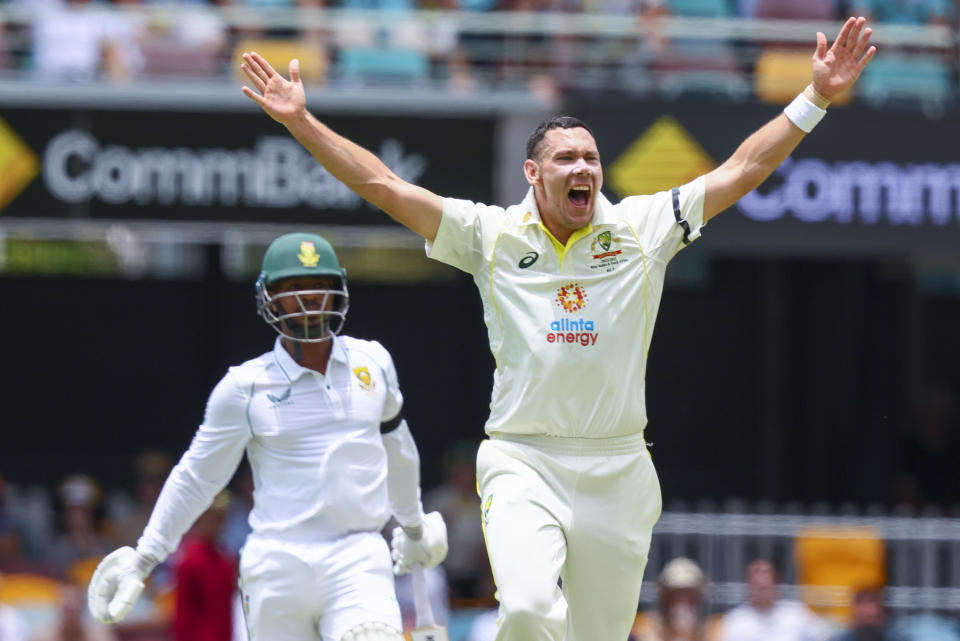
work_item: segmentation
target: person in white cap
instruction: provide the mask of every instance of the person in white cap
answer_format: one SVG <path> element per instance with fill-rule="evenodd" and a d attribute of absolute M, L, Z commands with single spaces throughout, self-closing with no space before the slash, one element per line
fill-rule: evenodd
<path fill-rule="evenodd" d="M 665 565 L 658 578 L 658 598 L 656 612 L 646 617 L 639 617 L 631 636 L 631 641 L 705 641 L 709 638 L 707 634 L 705 603 L 707 580 L 699 565 L 689 558 L 676 557 Z"/>

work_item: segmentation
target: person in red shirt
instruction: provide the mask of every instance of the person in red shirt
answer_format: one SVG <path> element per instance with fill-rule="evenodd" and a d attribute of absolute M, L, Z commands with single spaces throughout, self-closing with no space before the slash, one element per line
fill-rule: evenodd
<path fill-rule="evenodd" d="M 183 544 L 181 558 L 176 570 L 176 590 L 174 620 L 175 641 L 230 641 L 232 634 L 232 603 L 237 584 L 237 565 L 235 559 L 218 545 L 218 536 L 225 519 L 230 496 L 222 491 L 214 500 L 210 508 L 198 518 Z"/>

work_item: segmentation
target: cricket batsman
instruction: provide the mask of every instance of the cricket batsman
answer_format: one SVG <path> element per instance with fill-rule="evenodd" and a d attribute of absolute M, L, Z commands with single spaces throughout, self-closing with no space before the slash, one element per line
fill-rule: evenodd
<path fill-rule="evenodd" d="M 136 548 L 122 547 L 104 558 L 94 574 L 87 593 L 90 612 L 103 623 L 119 622 L 130 612 L 152 569 L 176 549 L 184 533 L 232 477 L 246 451 L 254 478 L 254 505 L 249 518 L 252 530 L 241 552 L 239 582 L 250 641 L 403 641 L 401 619 L 391 570 L 405 574 L 415 563 L 429 568 L 446 558 L 446 527 L 439 513 L 423 514 L 420 498 L 418 450 L 403 416 L 403 400 L 391 356 L 379 343 L 339 335 L 350 303 L 345 275 L 329 242 L 315 234 L 295 233 L 278 237 L 267 249 L 256 285 L 257 311 L 279 333 L 272 350 L 229 370 L 210 395 L 203 421 L 185 454 L 169 475 Z M 400 524 L 392 536 L 393 558 L 381 531 L 392 514 Z"/>

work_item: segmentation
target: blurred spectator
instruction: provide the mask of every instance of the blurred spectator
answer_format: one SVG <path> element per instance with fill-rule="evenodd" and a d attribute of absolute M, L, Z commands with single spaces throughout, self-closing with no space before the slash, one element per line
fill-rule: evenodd
<path fill-rule="evenodd" d="M 89 82 L 101 77 L 113 82 L 126 82 L 132 79 L 144 65 L 140 44 L 143 28 L 134 16 L 126 12 L 110 11 L 87 0 L 22 0 L 35 9 L 32 35 L 33 49 L 33 70 L 39 79 L 49 81 Z"/>
<path fill-rule="evenodd" d="M 741 0 L 740 6 L 741 16 L 765 19 L 823 20 L 832 20 L 840 17 L 837 0 L 806 0 L 802 3 L 795 0 Z"/>
<path fill-rule="evenodd" d="M 443 482 L 426 493 L 423 499 L 425 511 L 439 511 L 447 525 L 449 552 L 443 565 L 450 585 L 451 597 L 455 599 L 472 599 L 479 596 L 478 587 L 479 568 L 487 564 L 481 521 L 481 505 L 476 489 L 476 478 L 475 461 L 476 443 L 460 443 L 444 455 Z"/>
<path fill-rule="evenodd" d="M 955 10 L 950 0 L 852 0 L 849 8 L 852 15 L 862 15 L 867 16 L 869 20 L 879 22 L 923 25 L 928 24 L 940 24 L 949 26 L 952 22 L 955 15 Z"/>
<path fill-rule="evenodd" d="M 960 641 L 960 625 L 955 619 L 930 613 L 926 613 L 899 618 L 890 625 L 893 634 L 906 641 Z"/>
<path fill-rule="evenodd" d="M 7 487 L 4 477 L 0 473 L 0 571 L 14 572 L 21 571 L 24 560 L 22 554 L 26 530 L 25 526 L 13 513 L 7 499 Z M 0 640 L 4 639 L 0 635 Z"/>
<path fill-rule="evenodd" d="M 653 615 L 638 618 L 630 637 L 631 641 L 704 641 L 708 638 L 707 633 L 705 606 L 706 578 L 698 565 L 688 558 L 678 557 L 666 564 L 658 579 L 658 594 L 657 611 Z"/>
<path fill-rule="evenodd" d="M 216 74 L 222 61 L 228 58 L 226 49 L 228 41 L 229 26 L 221 14 L 212 5 L 228 5 L 230 0 L 215 0 L 210 3 L 202 2 L 166 2 L 152 7 L 143 42 L 144 74 L 151 76 L 170 76 L 180 78 L 210 77 Z"/>
<path fill-rule="evenodd" d="M 719 637 L 720 641 L 816 641 L 829 638 L 830 626 L 817 616 L 804 604 L 798 601 L 779 599 L 778 579 L 776 570 L 769 560 L 758 557 L 747 566 L 747 576 L 748 602 L 733 609 L 723 618 Z"/>
<path fill-rule="evenodd" d="M 104 556 L 111 550 L 111 546 L 98 531 L 97 512 L 100 500 L 100 488 L 93 479 L 85 475 L 72 475 L 64 480 L 59 489 L 61 508 L 62 531 L 55 539 L 49 553 L 49 559 L 59 577 L 69 577 L 78 584 L 88 580 L 98 560 Z"/>
<path fill-rule="evenodd" d="M 253 496 L 254 486 L 252 473 L 248 461 L 244 457 L 230 485 L 230 499 L 226 514 L 224 523 L 220 530 L 219 541 L 220 545 L 236 557 L 239 557 L 239 553 L 252 529 L 249 523 L 249 515 L 253 505 Z"/>
<path fill-rule="evenodd" d="M 222 491 L 214 499 L 211 507 L 198 518 L 182 544 L 180 556 L 176 571 L 176 590 L 174 618 L 175 641 L 230 641 L 232 637 L 232 618 L 233 598 L 237 582 L 237 564 L 232 554 L 220 547 L 218 541 L 230 502 L 230 494 Z"/>
<path fill-rule="evenodd" d="M 494 641 L 499 627 L 499 609 L 493 609 L 481 613 L 476 616 L 471 623 L 466 641 Z"/>
<path fill-rule="evenodd" d="M 891 630 L 887 624 L 887 613 L 879 593 L 872 590 L 861 590 L 853 597 L 852 620 L 851 627 L 835 636 L 833 641 L 906 641 L 904 637 Z"/>
<path fill-rule="evenodd" d="M 113 528 L 113 542 L 115 546 L 128 546 L 135 547 L 138 539 L 148 521 L 154 505 L 172 466 L 169 458 L 165 453 L 158 451 L 145 451 L 138 456 L 134 462 L 135 482 L 135 503 L 126 514 L 112 516 Z"/>
<path fill-rule="evenodd" d="M 29 628 L 26 621 L 17 610 L 12 607 L 0 602 L 0 641 L 27 641 L 29 634 Z M 2 590 L 3 577 L 0 573 L 0 590 Z"/>
<path fill-rule="evenodd" d="M 472 621 L 465 641 L 494 641 L 499 627 L 499 608 L 496 606 L 494 596 L 496 589 L 489 562 L 485 560 L 480 570 L 480 593 L 494 606 L 476 615 Z"/>
<path fill-rule="evenodd" d="M 32 641 L 116 641 L 117 637 L 112 630 L 87 618 L 85 593 L 79 588 L 65 583 L 61 590 L 61 597 L 57 620 L 54 624 L 39 631 L 32 637 Z M 6 641 L 1 632 L 0 639 Z"/>
<path fill-rule="evenodd" d="M 960 458 L 960 414 L 957 410 L 957 397 L 953 390 L 945 384 L 936 382 L 923 385 L 913 403 L 912 420 L 914 429 L 898 447 L 899 469 L 895 477 L 893 492 L 895 502 L 918 511 L 925 505 L 935 504 L 945 507 L 958 502 L 957 488 L 957 462 Z"/>

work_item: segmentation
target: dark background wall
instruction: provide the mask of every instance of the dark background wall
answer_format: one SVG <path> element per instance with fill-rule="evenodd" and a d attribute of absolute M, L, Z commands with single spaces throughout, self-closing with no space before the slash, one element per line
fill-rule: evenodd
<path fill-rule="evenodd" d="M 960 345 L 953 335 L 960 319 L 960 298 L 921 294 L 904 266 L 874 261 L 742 259 L 709 258 L 699 278 L 669 280 L 650 353 L 648 396 L 651 420 L 647 432 L 667 499 L 730 498 L 844 502 L 891 502 L 898 471 L 908 466 L 905 442 L 916 442 L 910 378 L 943 382 L 951 394 L 960 388 Z M 128 487 L 132 480 L 131 458 L 144 448 L 159 448 L 179 457 L 201 419 L 206 396 L 227 367 L 268 350 L 274 338 L 270 329 L 255 315 L 252 284 L 227 281 L 215 269 L 204 280 L 180 281 L 32 277 L 0 278 L 0 407 L 0 469 L 12 481 L 53 485 L 70 472 L 91 472 L 108 487 Z M 346 334 L 382 341 L 393 353 L 407 401 L 407 414 L 422 450 L 425 484 L 438 482 L 442 452 L 460 442 L 481 440 L 493 373 L 479 301 L 472 282 L 465 277 L 437 285 L 377 285 L 353 282 Z M 679 256 L 676 265 L 703 259 L 696 244 Z"/>

